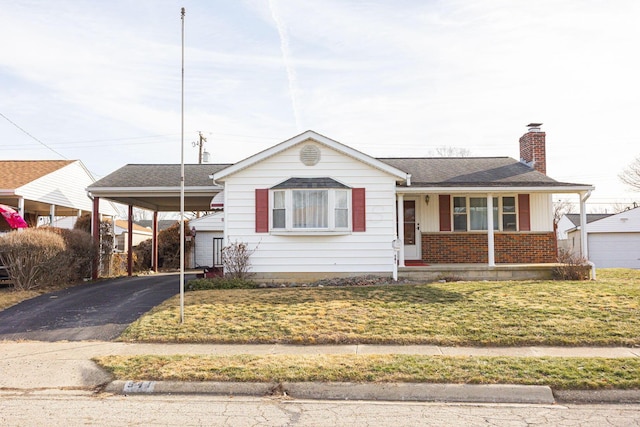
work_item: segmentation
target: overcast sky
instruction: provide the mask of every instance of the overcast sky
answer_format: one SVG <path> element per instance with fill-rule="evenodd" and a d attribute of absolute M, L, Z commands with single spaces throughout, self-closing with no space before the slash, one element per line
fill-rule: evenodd
<path fill-rule="evenodd" d="M 202 131 L 212 163 L 233 163 L 309 129 L 376 157 L 429 157 L 441 146 L 469 149 L 472 156 L 507 156 L 519 159 L 518 140 L 530 122 L 542 122 L 547 135 L 547 174 L 560 181 L 595 185 L 589 209 L 601 209 L 612 203 L 640 202 L 640 194 L 632 192 L 617 179 L 623 168 L 640 155 L 640 0 L 547 0 L 456 0 L 452 1 L 408 0 L 233 0 L 142 0 L 130 1 L 0 0 L 0 159 L 80 159 L 97 179 L 128 163 L 180 163 L 181 35 L 180 7 L 185 7 L 185 163 L 197 163 L 198 150 L 191 145 Z"/>

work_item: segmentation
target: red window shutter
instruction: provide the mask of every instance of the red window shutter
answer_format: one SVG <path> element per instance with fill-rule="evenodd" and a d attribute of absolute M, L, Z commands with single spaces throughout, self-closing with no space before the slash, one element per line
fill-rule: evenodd
<path fill-rule="evenodd" d="M 365 188 L 352 188 L 352 228 L 354 232 L 366 232 L 366 211 Z"/>
<path fill-rule="evenodd" d="M 267 233 L 269 230 L 269 208 L 268 204 L 269 196 L 269 189 L 255 189 L 255 229 L 256 233 Z"/>
<path fill-rule="evenodd" d="M 451 218 L 451 195 L 439 195 L 439 213 L 440 231 L 452 231 Z"/>
<path fill-rule="evenodd" d="M 519 231 L 530 231 L 530 199 L 529 194 L 519 194 L 518 197 Z"/>

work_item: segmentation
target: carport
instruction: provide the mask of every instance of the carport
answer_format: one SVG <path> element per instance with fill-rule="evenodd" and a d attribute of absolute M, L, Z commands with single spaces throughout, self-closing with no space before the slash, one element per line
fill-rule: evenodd
<path fill-rule="evenodd" d="M 153 271 L 158 271 L 158 212 L 180 212 L 181 178 L 181 164 L 128 164 L 90 185 L 86 190 L 93 201 L 92 230 L 94 239 L 99 240 L 99 218 L 98 209 L 101 198 L 128 206 L 128 247 L 132 248 L 133 207 L 153 211 L 152 266 Z M 215 185 L 211 176 L 216 172 L 229 166 L 229 164 L 190 164 L 184 166 L 184 210 L 195 212 L 210 211 L 213 197 L 222 191 L 222 186 Z M 128 276 L 133 274 L 133 253 L 129 249 L 127 262 Z M 97 278 L 97 269 L 94 269 L 94 279 Z"/>

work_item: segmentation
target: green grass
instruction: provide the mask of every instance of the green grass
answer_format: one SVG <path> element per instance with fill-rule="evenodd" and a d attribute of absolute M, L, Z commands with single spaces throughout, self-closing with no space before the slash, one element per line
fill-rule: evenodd
<path fill-rule="evenodd" d="M 407 355 L 296 355 L 270 355 L 264 356 L 239 355 L 235 356 L 106 356 L 94 360 L 120 380 L 188 381 L 295 382 L 395 382 L 547 385 L 555 389 L 625 389 L 640 388 L 640 358 L 610 359 L 596 358 L 477 357 L 415 356 Z"/>
<path fill-rule="evenodd" d="M 345 343 L 373 343 L 506 346 L 531 345 L 640 346 L 640 271 L 620 269 L 598 270 L 598 281 L 528 281 L 436 283 L 416 285 L 390 285 L 344 288 L 305 288 L 214 290 L 188 292 L 185 296 L 185 323 L 179 323 L 179 301 L 177 296 L 162 304 L 130 326 L 120 338 L 125 341 L 162 342 L 338 344 Z"/>

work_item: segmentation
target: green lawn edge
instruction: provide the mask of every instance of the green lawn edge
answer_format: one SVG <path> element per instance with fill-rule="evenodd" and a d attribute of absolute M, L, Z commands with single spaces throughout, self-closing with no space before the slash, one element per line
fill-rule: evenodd
<path fill-rule="evenodd" d="M 203 355 L 178 355 L 168 356 L 150 355 L 97 357 L 92 359 L 116 379 L 137 381 L 238 382 L 343 382 L 366 383 L 427 383 L 543 385 L 560 390 L 640 389 L 640 358 L 613 358 L 541 357 L 473 357 L 395 355 L 237 355 L 225 356 Z"/>

